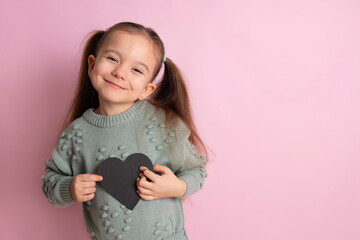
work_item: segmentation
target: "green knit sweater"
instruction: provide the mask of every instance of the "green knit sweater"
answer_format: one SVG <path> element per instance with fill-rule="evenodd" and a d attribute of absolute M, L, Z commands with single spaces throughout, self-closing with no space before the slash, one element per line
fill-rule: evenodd
<path fill-rule="evenodd" d="M 83 203 L 83 213 L 87 230 L 90 234 L 92 239 L 111 239 L 148 240 L 152 239 L 173 240 L 188 239 L 184 225 L 184 217 L 181 199 L 190 195 L 201 189 L 207 174 L 205 168 L 206 158 L 195 151 L 195 147 L 189 141 L 190 132 L 182 121 L 178 121 L 178 124 L 170 124 L 168 128 L 165 124 L 165 114 L 163 110 L 144 100 L 135 102 L 131 108 L 119 114 L 110 116 L 104 116 L 94 113 L 93 109 L 88 109 L 82 116 L 71 123 L 61 136 L 58 146 L 53 150 L 52 157 L 45 162 L 46 168 L 45 173 L 42 178 L 42 189 L 49 202 L 58 207 L 64 207 L 75 202 L 70 193 L 69 186 L 74 177 L 79 174 L 90 173 L 97 173 L 98 165 L 107 158 L 116 157 L 123 161 L 132 153 L 142 153 L 148 156 L 154 165 L 163 165 L 171 169 L 177 177 L 185 181 L 187 185 L 186 193 L 181 198 L 164 198 L 147 201 L 141 198 L 133 210 L 128 209 L 122 204 L 105 191 L 98 182 L 96 188 L 95 197 L 91 200 Z"/>

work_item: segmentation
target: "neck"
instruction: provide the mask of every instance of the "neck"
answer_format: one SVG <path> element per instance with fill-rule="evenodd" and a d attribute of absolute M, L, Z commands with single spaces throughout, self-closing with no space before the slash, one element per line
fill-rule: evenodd
<path fill-rule="evenodd" d="M 97 114 L 105 116 L 110 116 L 114 115 L 119 114 L 129 109 L 134 103 L 135 102 L 116 104 L 108 104 L 105 102 L 101 102 L 100 100 L 99 106 L 94 112 Z"/>

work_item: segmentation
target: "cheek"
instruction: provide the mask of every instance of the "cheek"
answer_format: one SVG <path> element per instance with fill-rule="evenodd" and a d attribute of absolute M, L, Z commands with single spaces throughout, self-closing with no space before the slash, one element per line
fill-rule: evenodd
<path fill-rule="evenodd" d="M 96 83 L 96 78 L 97 80 L 96 76 L 96 72 L 93 70 L 90 75 L 90 79 L 94 86 L 94 83 Z"/>
<path fill-rule="evenodd" d="M 101 78 L 99 78 L 103 75 L 104 71 L 104 66 L 102 64 L 99 64 L 95 65 L 90 75 L 90 78 L 92 82 L 96 84 L 96 82 L 101 82 Z"/>
<path fill-rule="evenodd" d="M 100 85 L 101 81 L 99 78 L 99 74 L 96 68 L 94 68 L 90 75 L 90 80 L 92 84 L 92 85 L 95 89 L 96 90 L 98 91 L 100 89 L 98 89 L 101 84 Z"/>
<path fill-rule="evenodd" d="M 99 90 L 98 87 L 97 81 L 94 81 L 95 78 L 94 78 L 92 74 L 90 78 L 91 82 L 91 83 L 94 89 L 97 91 Z"/>
<path fill-rule="evenodd" d="M 107 67 L 106 62 L 105 62 L 101 60 L 99 60 L 99 61 L 95 63 L 92 73 L 94 74 L 92 75 L 98 75 L 102 73 L 106 70 Z"/>
<path fill-rule="evenodd" d="M 101 71 L 101 66 L 95 65 L 95 66 L 92 72 L 92 76 L 94 76 L 98 75 Z"/>
<path fill-rule="evenodd" d="M 137 90 L 140 94 L 144 91 L 146 87 L 148 82 L 147 81 L 145 82 L 146 81 L 141 81 L 137 86 Z"/>

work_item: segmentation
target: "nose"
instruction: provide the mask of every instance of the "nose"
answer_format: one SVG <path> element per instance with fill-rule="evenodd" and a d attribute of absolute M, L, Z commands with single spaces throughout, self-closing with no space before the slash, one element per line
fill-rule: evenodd
<path fill-rule="evenodd" d="M 126 78 L 126 72 L 125 68 L 121 66 L 118 66 L 114 68 L 111 73 L 112 75 L 113 76 L 119 79 L 125 80 Z"/>

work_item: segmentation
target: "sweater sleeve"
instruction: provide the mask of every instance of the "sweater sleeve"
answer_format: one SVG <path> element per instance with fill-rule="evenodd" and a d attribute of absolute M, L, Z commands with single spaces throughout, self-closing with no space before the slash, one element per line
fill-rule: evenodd
<path fill-rule="evenodd" d="M 42 177 L 42 190 L 45 195 L 50 203 L 57 207 L 65 207 L 70 204 L 75 202 L 71 195 L 70 190 L 70 185 L 74 177 L 72 172 L 71 161 L 74 155 L 72 155 L 74 150 L 71 143 L 71 135 L 70 131 L 66 130 L 61 136 L 59 143 L 56 148 L 52 152 L 52 158 L 45 161 L 45 165 L 46 167 L 44 175 Z"/>
<path fill-rule="evenodd" d="M 189 140 L 190 132 L 183 122 L 179 120 L 178 132 L 177 130 L 179 148 L 182 152 L 182 161 L 179 162 L 179 168 L 175 171 L 175 175 L 186 182 L 187 187 L 186 191 L 184 195 L 179 198 L 182 199 L 191 195 L 200 190 L 203 186 L 204 180 L 208 175 L 205 168 L 205 165 L 207 161 L 207 158 L 198 153 L 195 149 L 195 147 Z"/>

